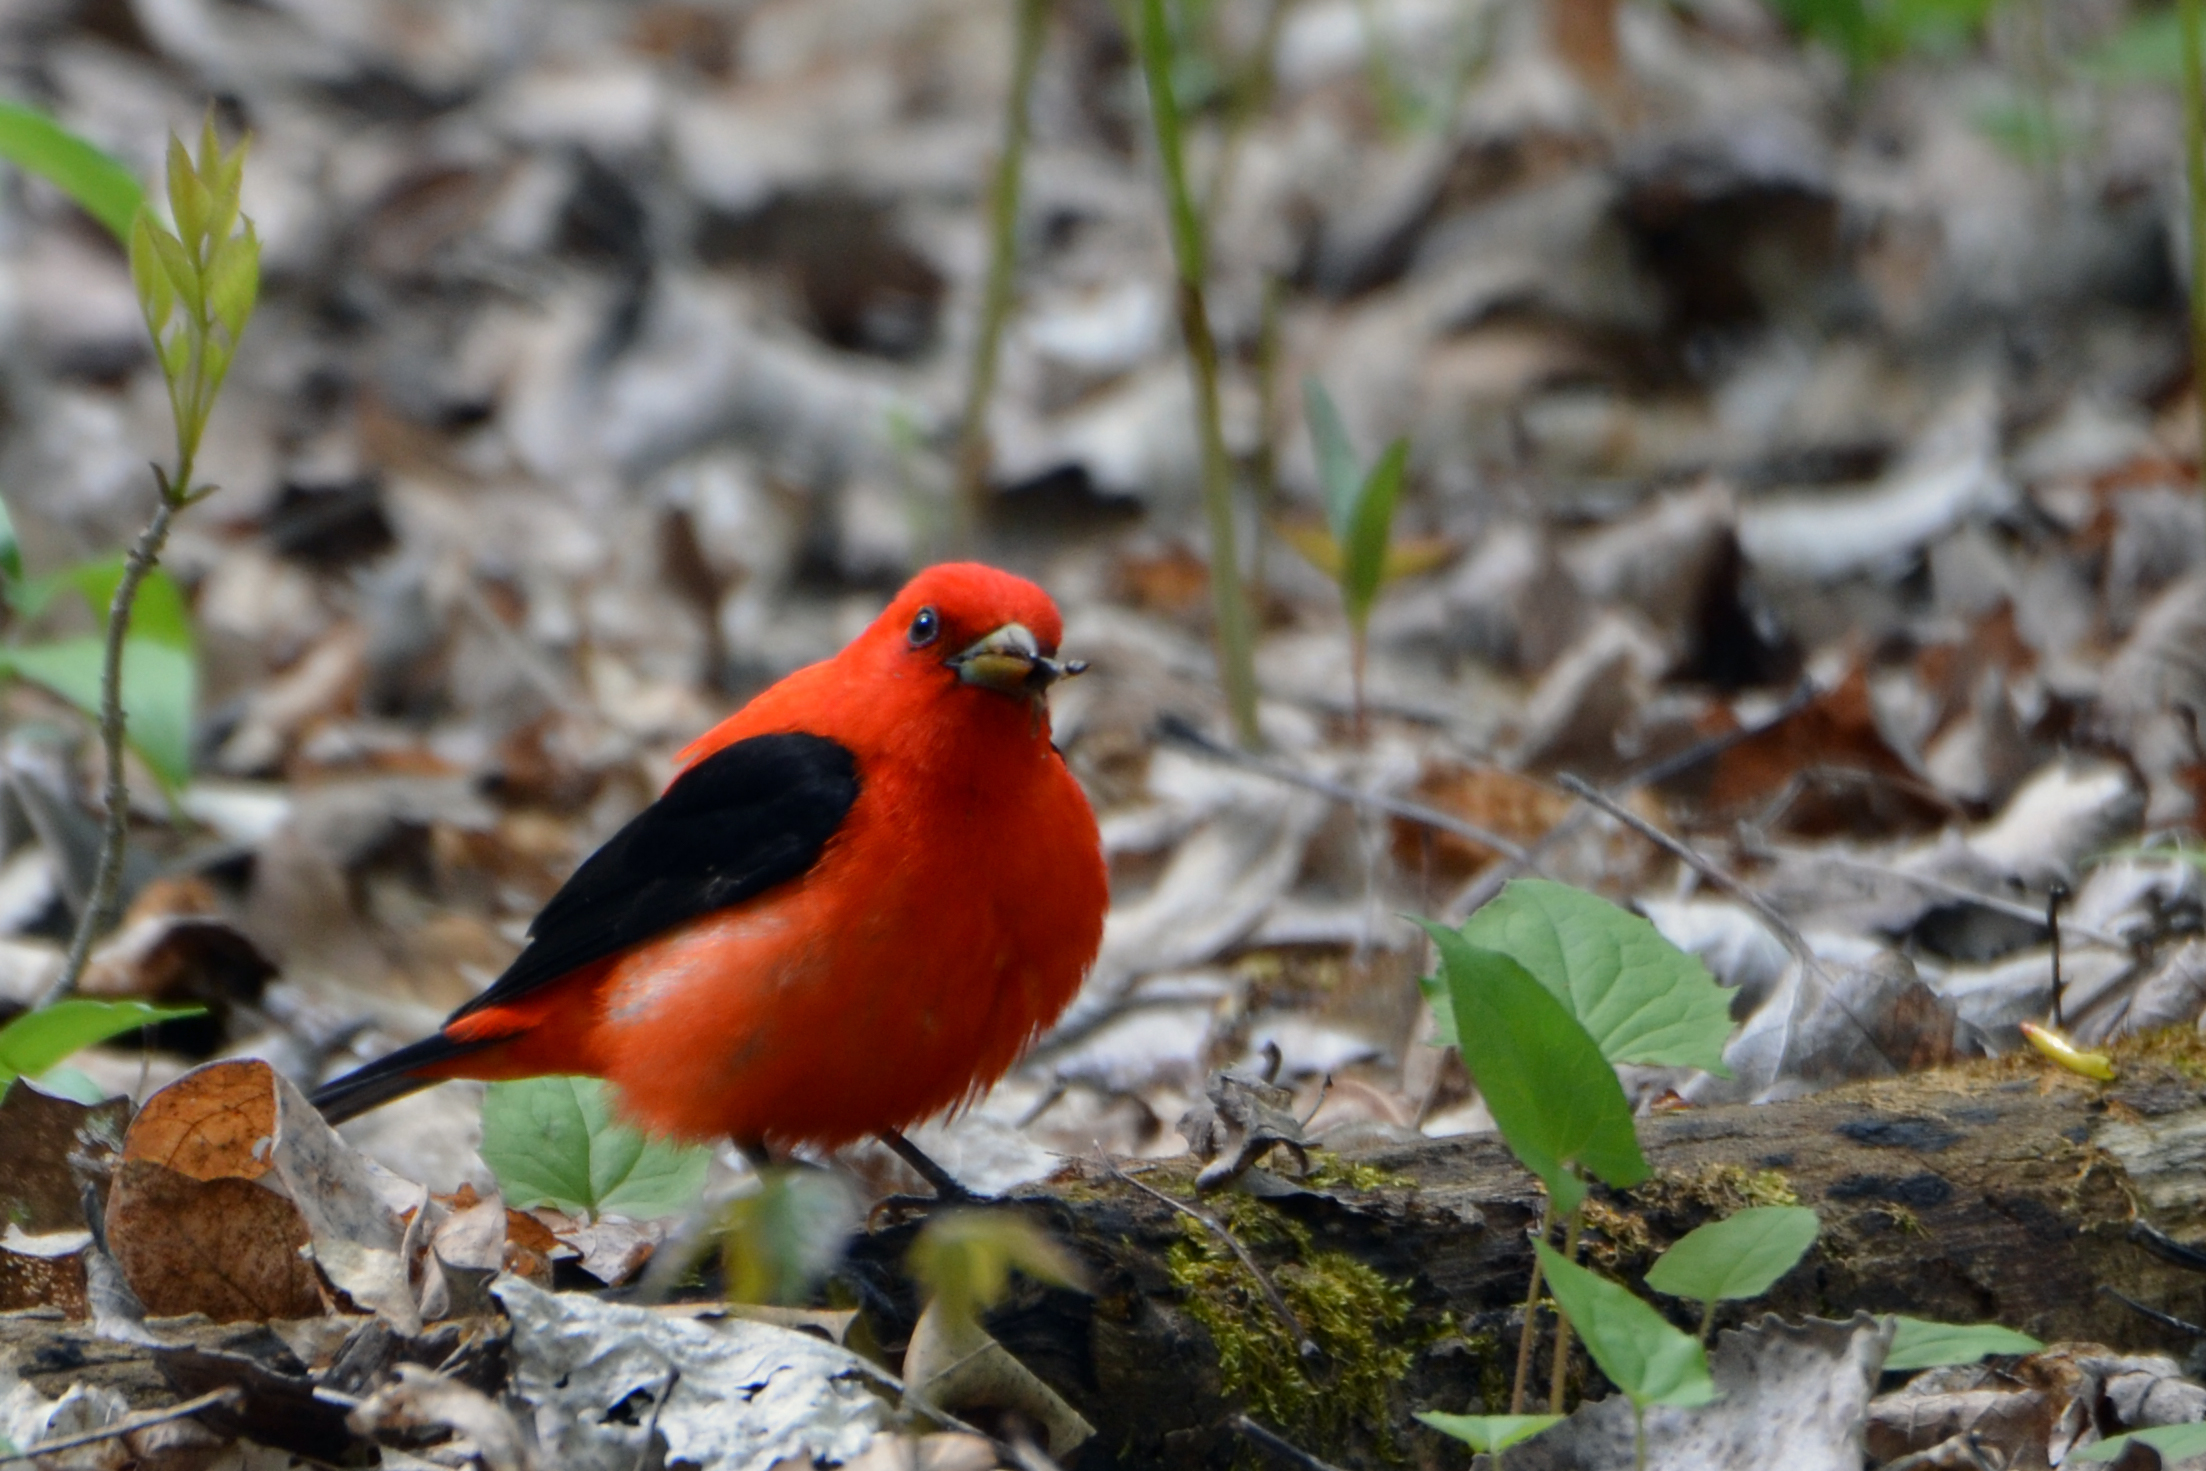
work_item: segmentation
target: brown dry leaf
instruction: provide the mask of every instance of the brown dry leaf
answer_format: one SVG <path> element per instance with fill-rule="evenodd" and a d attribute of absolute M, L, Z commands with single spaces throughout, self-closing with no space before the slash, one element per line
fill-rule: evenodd
<path fill-rule="evenodd" d="M 1891 747 L 1877 725 L 1865 669 L 1857 662 L 1837 685 L 1821 693 L 1793 715 L 1727 749 L 1704 766 L 1706 786 L 1695 796 L 1710 817 L 1754 817 L 1773 804 L 1783 803 L 1781 826 L 1806 836 L 1859 831 L 1881 836 L 1935 826 L 1950 814 L 1909 762 Z"/>
<path fill-rule="evenodd" d="M 315 1270 L 304 1254 L 311 1235 L 298 1209 L 286 1198 L 246 1177 L 195 1177 L 144 1159 L 128 1159 L 112 1185 L 106 1230 L 109 1244 L 133 1290 L 153 1316 L 178 1316 L 199 1311 L 219 1322 L 315 1316 L 326 1308 Z"/>
<path fill-rule="evenodd" d="M 128 925 L 94 955 L 78 986 L 81 993 L 96 997 L 125 997 L 172 1003 L 196 1002 L 219 1008 L 234 1002 L 252 1004 L 259 1000 L 267 983 L 277 975 L 277 968 L 248 937 L 225 920 L 190 912 L 153 913 Z"/>
<path fill-rule="evenodd" d="M 1573 799 L 1530 779 L 1493 767 L 1438 764 L 1428 767 L 1409 795 L 1418 801 L 1507 838 L 1529 845 L 1550 830 L 1574 805 Z M 1455 834 L 1436 831 L 1403 819 L 1391 821 L 1394 860 L 1408 873 L 1431 872 L 1435 879 L 1462 882 L 1499 856 L 1494 850 Z"/>
<path fill-rule="evenodd" d="M 244 1276 L 250 1290 L 226 1291 L 231 1268 L 195 1266 L 194 1250 L 219 1250 L 224 1239 L 283 1240 L 294 1254 L 311 1241 L 313 1262 L 333 1287 L 409 1334 L 419 1331 L 424 1309 L 433 1317 L 449 1300 L 428 1244 L 443 1212 L 415 1185 L 416 1199 L 404 1218 L 386 1201 L 365 1159 L 344 1143 L 296 1089 L 265 1063 L 251 1060 L 207 1064 L 153 1095 L 124 1142 L 125 1165 L 108 1202 L 108 1228 L 122 1270 L 143 1301 L 173 1311 L 203 1310 L 215 1317 L 294 1290 L 297 1279 L 268 1266 Z M 178 1188 L 179 1179 L 227 1186 L 194 1193 Z M 310 1313 L 325 1306 L 318 1287 Z"/>
<path fill-rule="evenodd" d="M 277 1104 L 266 1064 L 255 1061 L 216 1062 L 198 1069 L 150 1096 L 131 1126 L 124 1145 L 125 1160 L 152 1162 L 201 1181 L 228 1178 L 255 1180 L 272 1169 Z"/>
<path fill-rule="evenodd" d="M 0 1136 L 8 1146 L 0 1152 L 0 1221 L 32 1235 L 84 1228 L 81 1193 L 68 1163 L 72 1151 L 96 1157 L 120 1149 L 130 1115 L 129 1101 L 118 1098 L 91 1106 L 45 1093 L 18 1078 L 0 1093 Z"/>

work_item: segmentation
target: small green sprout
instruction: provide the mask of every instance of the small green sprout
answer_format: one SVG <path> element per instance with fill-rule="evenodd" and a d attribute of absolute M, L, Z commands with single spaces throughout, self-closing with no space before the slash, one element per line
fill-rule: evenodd
<path fill-rule="evenodd" d="M 1406 438 L 1396 438 L 1367 471 L 1360 468 L 1336 406 L 1315 377 L 1305 380 L 1306 416 L 1324 491 L 1329 538 L 1323 547 L 1296 543 L 1304 555 L 1336 578 L 1350 629 L 1353 717 L 1357 739 L 1363 739 L 1366 725 L 1364 694 L 1368 623 L 1374 602 L 1387 577 L 1393 517 L 1406 470 L 1409 446 Z"/>

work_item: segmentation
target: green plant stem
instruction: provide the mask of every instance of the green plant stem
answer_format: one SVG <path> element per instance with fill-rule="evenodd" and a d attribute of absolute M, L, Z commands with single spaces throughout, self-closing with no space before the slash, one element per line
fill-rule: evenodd
<path fill-rule="evenodd" d="M 1647 1463 L 1644 1407 L 1635 1397 L 1632 1401 L 1634 1420 L 1634 1461 L 1635 1471 L 1645 1471 Z"/>
<path fill-rule="evenodd" d="M 1570 1319 L 1558 1302 L 1556 1327 L 1551 1368 L 1549 1413 L 1563 1414 L 1568 1358 L 1572 1330 Z M 1567 1217 L 1563 1257 L 1574 1263 L 1582 1234 L 1584 1219 L 1583 1201 Z"/>
<path fill-rule="evenodd" d="M 1365 681 L 1368 641 L 1367 625 L 1357 621 L 1350 628 L 1350 643 L 1352 695 L 1352 738 L 1358 746 L 1366 745 L 1368 738 L 1365 695 Z"/>
<path fill-rule="evenodd" d="M 1047 26 L 1050 0 L 1018 0 L 1015 20 L 1014 69 L 1003 122 L 1003 143 L 990 192 L 991 253 L 969 371 L 958 446 L 957 514 L 961 538 L 969 544 L 983 517 L 992 459 L 986 419 L 996 383 L 1002 335 L 1012 301 L 1018 246 L 1018 224 L 1023 188 L 1023 167 L 1030 131 L 1031 100 Z"/>
<path fill-rule="evenodd" d="M 1138 45 L 1149 96 L 1167 204 L 1178 282 L 1178 313 L 1189 362 L 1202 462 L 1202 488 L 1210 539 L 1210 575 L 1221 678 L 1238 740 L 1248 750 L 1259 747 L 1252 626 L 1238 561 L 1230 464 L 1223 437 L 1218 390 L 1219 360 L 1207 313 L 1204 285 L 1207 269 L 1203 230 L 1188 188 L 1177 103 L 1171 84 L 1172 41 L 1161 0 L 1140 0 Z"/>
<path fill-rule="evenodd" d="M 2179 0 L 2185 117 L 2187 175 L 2189 188 L 2190 304 L 2193 386 L 2197 401 L 2201 442 L 2199 472 L 2202 488 L 2206 490 L 2206 75 L 2202 75 L 2202 31 L 2201 0 Z"/>
<path fill-rule="evenodd" d="M 1706 1348 L 1708 1344 L 1708 1330 L 1716 1326 L 1716 1300 L 1712 1297 L 1706 1302 L 1701 1304 L 1700 1317 L 1700 1335 L 1701 1347 Z"/>
<path fill-rule="evenodd" d="M 1513 1415 L 1524 1414 L 1529 1389 L 1536 1328 L 1536 1318 L 1542 1282 L 1542 1264 L 1535 1251 L 1529 1282 L 1509 1411 Z M 1536 1239 L 1545 1241 L 1551 1220 L 1552 1197 L 1543 1203 Z"/>
<path fill-rule="evenodd" d="M 132 611 L 141 584 L 158 563 L 176 510 L 188 499 L 163 476 L 156 510 L 130 551 L 109 606 L 104 646 L 99 724 L 105 759 L 105 821 L 93 884 L 74 931 L 64 967 L 38 1004 L 45 1006 L 70 995 L 80 981 L 96 939 L 110 926 L 119 894 L 126 850 L 129 796 L 125 765 L 126 720 L 121 691 L 124 654 Z M 176 485 L 189 487 L 194 443 L 181 459 Z"/>

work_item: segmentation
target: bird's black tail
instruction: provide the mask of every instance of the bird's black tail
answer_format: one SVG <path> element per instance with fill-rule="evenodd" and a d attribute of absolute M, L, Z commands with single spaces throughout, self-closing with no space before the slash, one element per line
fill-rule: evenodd
<path fill-rule="evenodd" d="M 422 1068 L 451 1060 L 481 1049 L 492 1039 L 469 1043 L 438 1034 L 401 1048 L 317 1089 L 310 1101 L 333 1126 L 386 1103 L 433 1085 L 443 1079 L 419 1075 Z"/>

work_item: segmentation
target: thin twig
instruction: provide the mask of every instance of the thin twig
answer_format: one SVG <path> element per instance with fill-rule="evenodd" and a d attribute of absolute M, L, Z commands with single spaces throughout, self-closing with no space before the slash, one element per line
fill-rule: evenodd
<path fill-rule="evenodd" d="M 1539 871 L 1535 853 L 1506 837 L 1429 806 L 1381 794 L 1371 793 L 1215 742 L 1181 718 L 1170 714 L 1160 717 L 1156 728 L 1160 737 L 1187 746 L 1208 757 L 1326 797 L 1342 804 L 1378 811 L 1489 847 L 1520 865 Z"/>
<path fill-rule="evenodd" d="M 237 1386 L 225 1386 L 192 1399 L 162 1409 L 134 1412 L 101 1429 L 39 1443 L 19 1452 L 0 1456 L 0 1465 L 30 1462 L 46 1456 L 129 1435 L 147 1428 L 196 1415 L 200 1412 L 241 1398 L 243 1392 Z"/>
<path fill-rule="evenodd" d="M 1759 844 L 1752 847 L 1757 856 L 1784 857 L 1828 865 L 1911 885 L 1924 891 L 1956 899 L 2011 918 L 2043 926 L 2048 922 L 2046 913 L 2031 906 L 1996 895 L 1985 894 L 1967 886 L 1928 875 L 1913 873 L 1885 863 L 1840 853 L 1818 851 L 1784 845 Z M 2070 924 L 2065 930 L 2069 936 L 2112 948 L 2127 949 L 2127 943 L 2119 937 L 2096 929 Z"/>
<path fill-rule="evenodd" d="M 1663 849 L 1702 877 L 1750 907 L 1805 966 L 1820 964 L 1796 926 L 1756 889 L 1738 879 L 1688 845 L 1627 808 L 1591 784 L 1567 772 L 1558 777 L 1558 784 Z"/>
<path fill-rule="evenodd" d="M 2048 890 L 2044 922 L 2050 935 L 2052 980 L 2051 1015 L 2053 1026 L 2058 1030 L 2066 1030 L 2063 1009 L 2062 940 L 2060 921 L 2060 906 L 2070 895 L 2066 885 L 2056 880 Z"/>
<path fill-rule="evenodd" d="M 1231 1428 L 1301 1471 L 1339 1471 L 1336 1467 L 1293 1444 L 1243 1413 L 1236 1416 Z"/>
<path fill-rule="evenodd" d="M 1760 891 L 1733 876 L 1704 855 L 1575 776 L 1565 774 L 1557 779 L 1564 787 L 1666 851 L 1714 885 L 1744 902 L 1775 933 L 1798 963 L 1803 981 L 1811 978 L 1823 988 L 1824 995 L 1895 1072 L 1903 1070 L 1890 1058 L 1877 1034 L 1848 1004 L 1841 988 L 1797 928 Z"/>
<path fill-rule="evenodd" d="M 175 511 L 188 494 L 191 466 L 188 456 L 181 465 L 177 494 L 158 466 L 153 467 L 160 493 L 155 512 L 130 551 L 109 606 L 104 644 L 99 724 L 105 756 L 105 821 L 93 886 L 80 915 L 63 968 L 37 1004 L 45 1007 L 70 995 L 83 975 L 94 943 L 112 924 L 124 869 L 129 811 L 129 795 L 125 765 L 126 718 L 121 690 L 124 655 L 133 606 L 141 585 L 159 560 Z"/>
<path fill-rule="evenodd" d="M 651 1443 L 657 1432 L 659 1421 L 663 1410 L 681 1376 L 679 1365 L 671 1365 L 668 1370 L 666 1382 L 658 1395 L 654 1399 L 632 1471 L 644 1471 L 650 1459 Z"/>
<path fill-rule="evenodd" d="M 1622 797 L 1647 786 L 1666 782 L 1703 763 L 1782 724 L 1813 702 L 1819 693 L 1813 682 L 1803 680 L 1784 704 L 1757 723 L 1713 736 L 1630 774 L 1609 788 L 1611 795 Z M 1539 873 L 1538 863 L 1590 821 L 1592 809 L 1581 801 L 1529 847 L 1527 862 L 1511 860 L 1488 867 L 1449 902 L 1442 916 L 1446 922 L 1459 923 L 1492 899 L 1509 880 L 1528 870 Z"/>
<path fill-rule="evenodd" d="M 2164 1327 L 2183 1332 L 2195 1338 L 2206 1338 L 2206 1328 L 2149 1306 L 2103 1283 L 2099 1289 L 2100 1293 L 2114 1299 L 2147 1319 Z"/>
<path fill-rule="evenodd" d="M 1257 1282 L 1267 1302 L 1286 1328 L 1300 1355 L 1307 1360 L 1316 1357 L 1322 1352 L 1304 1331 L 1297 1318 L 1268 1275 L 1224 1224 L 1208 1214 L 1152 1187 L 1121 1170 L 1098 1143 L 1097 1154 L 1101 1163 L 1116 1178 L 1201 1224 L 1225 1244 Z"/>

